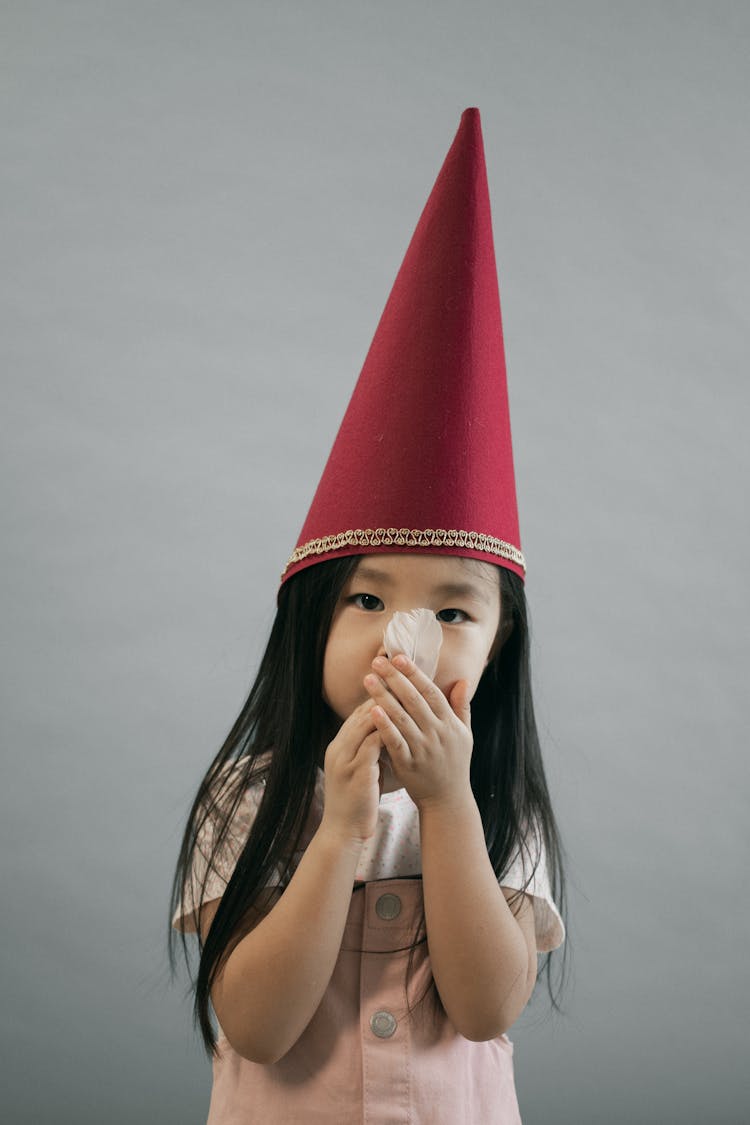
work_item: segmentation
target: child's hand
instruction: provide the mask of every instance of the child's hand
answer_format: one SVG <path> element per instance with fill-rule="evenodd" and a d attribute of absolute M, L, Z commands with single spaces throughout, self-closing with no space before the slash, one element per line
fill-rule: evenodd
<path fill-rule="evenodd" d="M 371 702 L 367 701 L 356 709 L 342 724 L 336 736 L 327 747 L 324 764 L 325 774 L 325 799 L 321 828 L 336 834 L 345 843 L 360 844 L 375 833 L 377 825 L 381 771 L 379 758 L 383 743 L 381 736 L 370 714 Z"/>
<path fill-rule="evenodd" d="M 379 736 L 389 755 L 394 773 L 416 804 L 454 804 L 473 799 L 470 783 L 470 764 L 473 745 L 468 682 L 459 680 L 450 692 L 450 703 L 436 684 L 402 654 L 390 661 L 380 656 L 372 664 L 377 675 L 365 677 L 364 685 L 381 711 L 373 710 L 373 718 L 379 731 Z"/>

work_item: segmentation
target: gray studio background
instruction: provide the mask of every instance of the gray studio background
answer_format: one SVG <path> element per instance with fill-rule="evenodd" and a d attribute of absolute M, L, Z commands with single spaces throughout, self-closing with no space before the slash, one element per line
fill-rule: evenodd
<path fill-rule="evenodd" d="M 564 1017 L 551 1018 L 543 990 L 511 1032 L 524 1125 L 743 1123 L 750 1118 L 747 1078 L 748 812 L 746 712 L 748 657 L 747 385 L 748 5 L 739 3 L 397 3 L 21 2 L 0 4 L 2 156 L 2 789 L 2 1118 L 6 1123 L 199 1125 L 206 1120 L 211 1068 L 192 1029 L 186 974 L 170 985 L 166 957 L 168 893 L 189 802 L 246 696 L 273 617 L 278 577 L 297 536 L 402 256 L 466 105 L 482 109 L 504 320 L 522 537 L 533 626 L 535 690 L 550 783 L 569 858 L 571 974 Z"/>

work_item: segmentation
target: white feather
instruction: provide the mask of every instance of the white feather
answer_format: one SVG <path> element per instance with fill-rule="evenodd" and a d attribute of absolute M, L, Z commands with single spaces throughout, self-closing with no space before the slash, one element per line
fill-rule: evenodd
<path fill-rule="evenodd" d="M 431 680 L 437 668 L 439 652 L 443 637 L 442 628 L 433 611 L 425 608 L 419 608 L 405 612 L 399 611 L 394 613 L 384 632 L 384 645 L 389 658 L 399 653 L 403 653 L 413 661 Z"/>

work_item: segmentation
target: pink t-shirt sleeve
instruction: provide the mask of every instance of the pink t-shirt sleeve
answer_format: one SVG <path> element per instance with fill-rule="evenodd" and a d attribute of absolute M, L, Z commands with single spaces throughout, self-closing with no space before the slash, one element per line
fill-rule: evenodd
<path fill-rule="evenodd" d="M 540 953 L 549 952 L 559 947 L 565 939 L 565 929 L 561 916 L 552 896 L 546 852 L 541 833 L 532 833 L 527 839 L 528 847 L 520 847 L 504 876 L 498 881 L 502 887 L 522 890 L 533 898 L 537 950 Z"/>
<path fill-rule="evenodd" d="M 212 855 L 218 835 L 217 816 L 208 817 L 198 833 L 192 859 L 192 865 L 180 904 L 172 919 L 172 927 L 186 933 L 195 933 L 197 929 L 197 913 L 202 905 L 222 897 L 251 830 L 263 794 L 263 787 L 260 783 L 245 790 L 231 819 L 221 846 L 212 859 Z M 229 808 L 231 803 L 231 781 L 226 790 L 227 797 L 220 800 L 222 809 Z M 218 785 L 237 765 L 232 761 L 219 776 Z"/>

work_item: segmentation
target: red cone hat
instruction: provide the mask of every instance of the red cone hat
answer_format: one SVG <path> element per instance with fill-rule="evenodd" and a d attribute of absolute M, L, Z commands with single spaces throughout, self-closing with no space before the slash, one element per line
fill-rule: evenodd
<path fill-rule="evenodd" d="M 294 551 L 281 578 L 282 584 L 300 570 L 327 559 L 358 554 L 391 553 L 434 553 L 475 558 L 502 566 L 524 578 L 525 563 L 520 544 L 500 305 L 485 162 L 479 110 L 473 107 L 463 112 L 459 128 L 421 216 L 392 289 Z"/>

